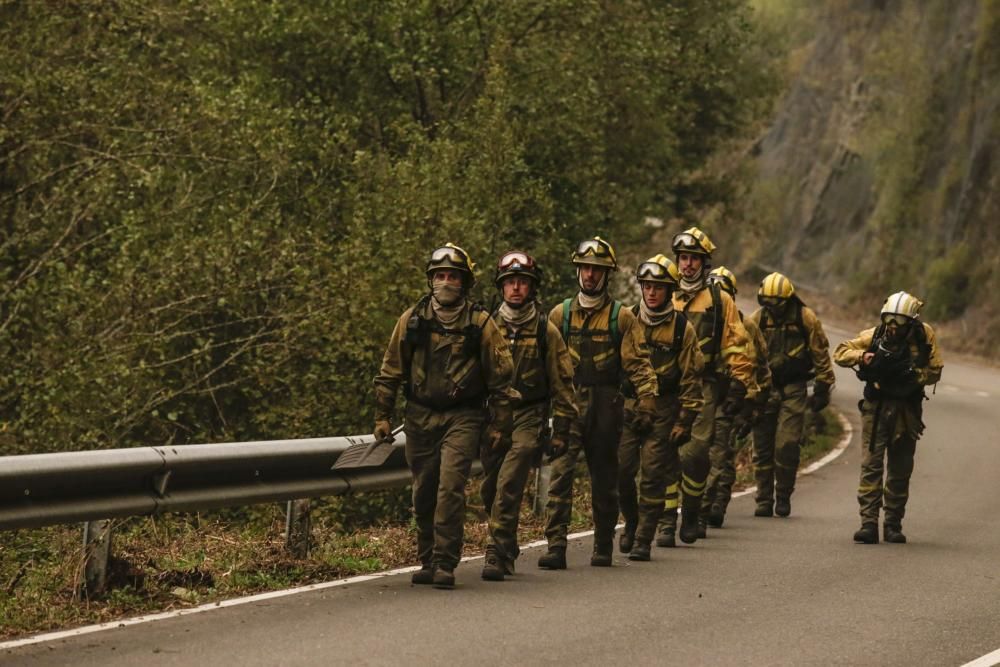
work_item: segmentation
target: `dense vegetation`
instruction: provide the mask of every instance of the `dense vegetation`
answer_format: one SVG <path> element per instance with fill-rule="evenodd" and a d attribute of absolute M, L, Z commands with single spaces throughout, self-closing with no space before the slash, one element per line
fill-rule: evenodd
<path fill-rule="evenodd" d="M 428 249 L 449 239 L 465 246 L 480 263 L 480 298 L 490 293 L 491 258 L 508 245 L 529 246 L 544 260 L 552 295 L 568 290 L 567 250 L 580 238 L 601 233 L 620 243 L 640 239 L 642 217 L 687 218 L 732 196 L 731 184 L 703 169 L 707 159 L 767 110 L 774 84 L 745 0 L 622 1 L 572 0 L 463 0 L 367 2 L 351 0 L 299 3 L 175 0 L 42 3 L 0 2 L 0 349 L 0 454 L 183 442 L 305 437 L 368 429 L 371 379 L 395 317 L 425 289 L 421 272 Z"/>

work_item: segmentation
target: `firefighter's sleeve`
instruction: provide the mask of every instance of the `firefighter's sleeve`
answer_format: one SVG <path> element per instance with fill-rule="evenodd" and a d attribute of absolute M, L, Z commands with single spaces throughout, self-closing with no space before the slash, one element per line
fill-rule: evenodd
<path fill-rule="evenodd" d="M 772 384 L 772 378 L 768 362 L 768 351 L 766 341 L 755 319 L 749 318 L 744 323 L 750 340 L 755 368 L 755 377 L 760 393 L 757 398 L 763 399 L 770 392 Z"/>
<path fill-rule="evenodd" d="M 833 359 L 836 364 L 843 367 L 853 367 L 859 365 L 862 357 L 871 345 L 874 336 L 875 328 L 871 328 L 861 332 L 856 338 L 841 342 L 835 349 Z"/>
<path fill-rule="evenodd" d="M 396 323 L 385 351 L 380 369 L 374 380 L 375 402 L 376 402 L 375 419 L 391 421 L 395 406 L 398 390 L 405 380 L 402 348 L 407 324 L 413 309 L 406 310 Z"/>
<path fill-rule="evenodd" d="M 727 293 L 720 293 L 724 322 L 720 352 L 730 370 L 732 377 L 742 383 L 746 388 L 747 399 L 756 397 L 758 390 L 754 377 L 754 369 L 751 357 L 752 353 L 748 348 L 748 336 L 741 320 L 735 303 Z"/>
<path fill-rule="evenodd" d="M 835 384 L 835 377 L 833 372 L 829 349 L 829 341 L 819 319 L 811 309 L 804 307 L 802 311 L 803 324 L 808 333 L 808 345 L 815 372 L 815 380 L 831 386 Z"/>
<path fill-rule="evenodd" d="M 627 308 L 623 308 L 619 311 L 618 322 L 622 337 L 620 352 L 622 365 L 627 376 L 635 387 L 637 398 L 642 398 L 656 395 L 658 388 L 657 378 L 651 364 L 650 355 L 643 330 L 634 314 Z"/>
<path fill-rule="evenodd" d="M 573 369 L 568 349 L 562 338 L 559 330 L 550 320 L 547 324 L 547 359 L 545 360 L 549 387 L 552 417 L 567 417 L 575 420 L 579 414 L 574 402 Z"/>
<path fill-rule="evenodd" d="M 696 332 L 690 322 L 686 322 L 685 332 L 682 344 L 682 348 L 678 356 L 678 362 L 681 372 L 679 395 L 681 407 L 689 411 L 700 412 L 704 404 L 704 398 L 702 384 L 702 375 L 704 363 Z"/>
<path fill-rule="evenodd" d="M 479 323 L 482 327 L 481 344 L 480 348 L 481 362 L 491 405 L 495 406 L 511 402 L 520 398 L 519 392 L 512 386 L 514 370 L 512 354 L 506 340 L 500 332 L 493 319 L 484 314 L 485 323 Z"/>
<path fill-rule="evenodd" d="M 943 362 L 938 345 L 937 345 L 935 332 L 930 325 L 922 323 L 924 327 L 927 343 L 930 348 L 928 367 L 917 369 L 918 377 L 921 384 L 926 385 L 936 384 L 940 380 L 943 368 Z"/>

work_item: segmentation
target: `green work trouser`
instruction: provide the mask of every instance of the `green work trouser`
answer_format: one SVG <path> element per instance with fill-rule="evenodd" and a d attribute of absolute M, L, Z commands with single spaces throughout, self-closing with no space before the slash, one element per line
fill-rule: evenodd
<path fill-rule="evenodd" d="M 878 523 L 880 507 L 884 507 L 884 522 L 889 525 L 900 526 L 905 513 L 905 506 L 908 499 L 910 478 L 913 470 L 916 442 L 923 429 L 919 399 L 915 402 L 887 399 L 880 401 L 863 400 L 860 404 L 863 425 L 862 464 L 858 495 L 862 523 Z M 873 437 L 877 417 L 878 427 Z"/>
<path fill-rule="evenodd" d="M 567 453 L 553 461 L 546 512 L 546 535 L 549 547 L 564 547 L 572 512 L 572 495 L 575 470 L 581 450 L 585 456 L 591 480 L 592 512 L 595 531 L 595 543 L 605 548 L 612 544 L 619 511 L 617 461 L 618 447 L 622 432 L 623 412 L 623 399 L 617 386 L 602 385 L 578 387 L 575 396 L 580 416 L 574 423 Z"/>
<path fill-rule="evenodd" d="M 701 516 L 706 518 L 715 504 L 724 512 L 731 496 L 732 485 L 735 480 L 735 456 L 733 427 L 734 423 L 733 417 L 725 415 L 718 410 L 715 419 L 712 440 L 709 454 L 710 468 L 705 490 L 701 502 Z"/>
<path fill-rule="evenodd" d="M 486 475 L 481 488 L 481 493 L 486 511 L 489 516 L 489 530 L 492 544 L 497 547 L 502 557 L 508 561 L 514 561 L 519 555 L 517 533 L 521 503 L 530 472 L 537 459 L 541 445 L 540 437 L 547 412 L 547 402 L 515 410 L 511 447 L 503 452 L 484 452 L 483 461 Z"/>
<path fill-rule="evenodd" d="M 467 408 L 443 411 L 432 410 L 411 402 L 407 405 L 404 425 L 406 459 L 413 478 L 413 504 L 417 527 L 417 549 L 420 562 L 425 565 L 432 564 L 453 570 L 461 560 L 465 507 L 465 487 L 472 464 L 478 455 L 485 416 L 483 409 Z"/>
<path fill-rule="evenodd" d="M 807 383 L 790 383 L 779 388 L 781 400 L 777 411 L 766 411 L 753 430 L 754 438 L 753 461 L 757 488 L 755 501 L 759 504 L 772 504 L 775 498 L 787 499 L 793 494 L 800 457 L 800 452 L 804 437 L 807 402 Z"/>
<path fill-rule="evenodd" d="M 648 545 L 651 541 L 658 522 L 668 502 L 668 487 L 672 485 L 673 497 L 672 509 L 676 510 L 677 502 L 676 480 L 680 472 L 680 462 L 678 448 L 670 444 L 669 435 L 678 414 L 678 402 L 670 397 L 659 397 L 657 401 L 657 415 L 651 432 L 644 436 L 637 435 L 627 420 L 624 428 L 619 449 L 619 492 L 621 512 L 625 520 L 625 531 L 634 533 L 639 542 Z M 630 399 L 626 404 L 626 415 L 635 401 Z M 637 488 L 636 481 L 637 473 L 641 480 Z"/>

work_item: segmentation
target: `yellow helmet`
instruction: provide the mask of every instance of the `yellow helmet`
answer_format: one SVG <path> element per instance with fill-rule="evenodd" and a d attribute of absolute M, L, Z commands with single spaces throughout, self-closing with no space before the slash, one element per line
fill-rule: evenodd
<path fill-rule="evenodd" d="M 762 305 L 775 304 L 792 298 L 795 294 L 794 286 L 790 280 L 782 274 L 775 272 L 765 277 L 762 281 L 758 290 L 758 302 Z"/>
<path fill-rule="evenodd" d="M 617 269 L 616 253 L 610 243 L 597 236 L 580 243 L 574 252 L 572 258 L 573 263 L 579 265 L 585 264 L 606 267 L 613 270 Z"/>
<path fill-rule="evenodd" d="M 696 227 L 692 227 L 674 236 L 672 243 L 672 249 L 675 255 L 683 253 L 700 254 L 710 258 L 716 247 L 705 233 Z"/>
<path fill-rule="evenodd" d="M 674 262 L 662 254 L 657 254 L 639 265 L 636 270 L 636 280 L 640 282 L 653 282 L 673 285 L 675 286 L 679 284 L 680 276 L 679 272 Z"/>
<path fill-rule="evenodd" d="M 882 320 L 892 319 L 892 316 L 903 316 L 907 321 L 917 318 L 923 305 L 921 301 L 912 295 L 904 291 L 900 291 L 889 296 L 884 303 L 881 310 L 880 316 Z"/>
<path fill-rule="evenodd" d="M 728 292 L 731 296 L 735 297 L 737 293 L 737 281 L 735 275 L 724 266 L 720 266 L 710 271 L 709 276 L 709 280 L 718 281 L 724 290 Z"/>
<path fill-rule="evenodd" d="M 434 271 L 440 269 L 454 269 L 463 272 L 466 287 L 471 287 L 475 282 L 474 270 L 475 266 L 467 252 L 458 246 L 449 242 L 434 250 L 426 266 L 426 274 L 429 280 Z"/>

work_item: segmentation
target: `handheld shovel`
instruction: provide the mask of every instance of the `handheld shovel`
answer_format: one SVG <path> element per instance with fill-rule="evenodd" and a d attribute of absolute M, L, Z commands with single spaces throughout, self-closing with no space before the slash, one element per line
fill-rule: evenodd
<path fill-rule="evenodd" d="M 395 450 L 393 446 L 394 436 L 402 430 L 403 426 L 399 425 L 387 438 L 369 443 L 358 443 L 350 445 L 338 458 L 331 469 L 335 470 L 376 467 L 382 466 Z"/>

